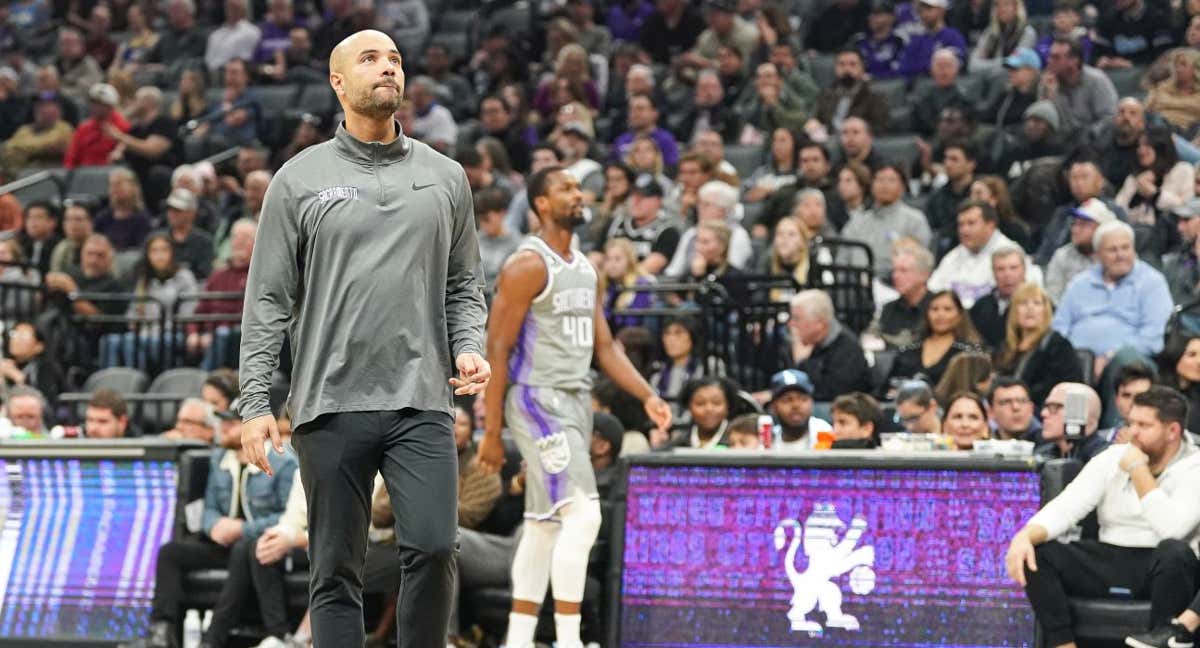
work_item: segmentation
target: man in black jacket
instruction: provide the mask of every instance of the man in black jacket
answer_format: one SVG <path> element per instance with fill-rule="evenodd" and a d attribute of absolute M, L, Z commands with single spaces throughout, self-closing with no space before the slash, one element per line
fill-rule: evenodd
<path fill-rule="evenodd" d="M 831 401 L 837 396 L 855 391 L 871 392 L 869 369 L 861 346 L 853 333 L 845 329 L 835 318 L 833 303 L 828 294 L 816 289 L 801 291 L 790 300 L 791 357 L 795 367 L 811 376 L 815 388 L 812 395 L 815 401 Z"/>
<path fill-rule="evenodd" d="M 998 350 L 1004 342 L 1007 314 L 1013 293 L 1025 282 L 1026 272 L 1026 256 L 1018 247 L 1001 247 L 992 254 L 992 266 L 996 287 L 989 293 L 980 298 L 974 303 L 969 312 L 973 323 L 990 349 Z"/>

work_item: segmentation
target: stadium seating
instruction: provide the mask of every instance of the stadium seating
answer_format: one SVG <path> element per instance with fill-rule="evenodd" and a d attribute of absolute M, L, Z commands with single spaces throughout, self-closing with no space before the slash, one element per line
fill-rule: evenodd
<path fill-rule="evenodd" d="M 145 373 L 137 369 L 126 367 L 113 367 L 99 370 L 88 377 L 83 386 L 83 391 L 91 393 L 99 389 L 111 389 L 123 394 L 132 394 L 144 391 L 150 380 Z"/>

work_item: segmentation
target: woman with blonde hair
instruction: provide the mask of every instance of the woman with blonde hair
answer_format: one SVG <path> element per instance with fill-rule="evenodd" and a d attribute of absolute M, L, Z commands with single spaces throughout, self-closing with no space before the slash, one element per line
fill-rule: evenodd
<path fill-rule="evenodd" d="M 177 97 L 172 102 L 168 110 L 169 116 L 179 125 L 185 125 L 188 121 L 199 118 L 208 112 L 208 101 L 206 95 L 206 87 L 203 74 L 198 68 L 184 69 L 180 78 Z"/>
<path fill-rule="evenodd" d="M 130 71 L 123 69 L 110 69 L 107 75 L 107 82 L 117 90 L 119 102 L 116 110 L 124 116 L 129 116 L 134 105 L 135 97 L 138 87 Z"/>
<path fill-rule="evenodd" d="M 655 284 L 655 278 L 641 269 L 633 243 L 627 238 L 612 238 L 604 245 L 604 254 L 599 274 L 600 295 L 603 300 L 603 312 L 607 320 L 613 324 L 614 329 L 641 325 L 643 317 L 614 317 L 615 312 L 630 308 L 644 308 L 652 306 L 654 302 L 654 293 L 636 290 L 636 288 Z"/>
<path fill-rule="evenodd" d="M 1015 377 L 1026 383 L 1037 412 L 1054 385 L 1063 382 L 1082 382 L 1083 375 L 1076 352 L 1070 341 L 1051 328 L 1053 305 L 1047 293 L 1037 284 L 1027 283 L 1017 288 L 1011 299 L 1008 311 L 1004 344 L 995 359 L 998 373 Z"/>
<path fill-rule="evenodd" d="M 535 93 L 532 105 L 544 119 L 550 119 L 560 105 L 556 94 L 563 81 L 577 94 L 580 101 L 585 102 L 593 111 L 600 107 L 600 96 L 596 84 L 592 79 L 591 71 L 587 51 L 577 43 L 568 43 L 559 50 L 555 60 L 553 77 L 540 83 Z"/>
<path fill-rule="evenodd" d="M 1150 90 L 1146 102 L 1146 109 L 1161 114 L 1173 127 L 1186 132 L 1200 120 L 1200 94 L 1198 94 L 1198 82 L 1200 82 L 1200 51 L 1190 48 L 1179 48 L 1170 54 L 1169 75 L 1167 79 Z"/>
<path fill-rule="evenodd" d="M 999 70 L 1004 59 L 1019 48 L 1032 48 L 1037 44 L 1038 35 L 1035 28 L 1029 24 L 1024 0 L 994 0 L 991 10 L 991 19 L 988 27 L 979 37 L 977 44 L 970 57 L 969 63 L 972 74 Z"/>
<path fill-rule="evenodd" d="M 93 222 L 94 231 L 105 235 L 118 253 L 135 251 L 130 260 L 135 260 L 140 257 L 143 245 L 152 228 L 151 218 L 146 209 L 141 186 L 135 174 L 127 168 L 117 167 L 109 173 L 109 207 L 97 212 Z"/>
<path fill-rule="evenodd" d="M 794 217 L 786 216 L 776 224 L 769 254 L 760 256 L 761 261 L 756 271 L 762 274 L 791 278 L 801 287 L 806 286 L 809 268 L 809 245 L 804 226 Z M 787 301 L 796 291 L 776 288 L 771 290 L 769 296 L 772 302 Z"/>
<path fill-rule="evenodd" d="M 662 152 L 656 141 L 649 135 L 642 134 L 635 137 L 629 147 L 624 162 L 637 174 L 651 174 L 663 189 L 664 196 L 670 194 L 674 184 L 664 173 L 665 166 Z"/>

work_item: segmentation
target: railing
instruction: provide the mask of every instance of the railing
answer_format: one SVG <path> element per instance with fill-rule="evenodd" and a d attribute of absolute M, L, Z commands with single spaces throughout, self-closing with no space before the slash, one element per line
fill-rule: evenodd
<path fill-rule="evenodd" d="M 47 200 L 57 203 L 61 203 L 65 190 L 65 180 L 60 174 L 52 170 L 45 170 L 10 182 L 0 186 L 0 195 L 13 193 L 23 205 L 36 200 Z M 40 186 L 46 184 L 54 185 L 49 192 L 46 187 Z"/>
<path fill-rule="evenodd" d="M 169 337 L 172 342 L 179 342 L 172 346 L 172 366 L 199 366 L 210 370 L 220 367 L 236 367 L 238 363 L 238 349 L 240 342 L 240 329 L 244 294 L 240 292 L 202 292 L 179 296 L 175 306 L 177 313 L 187 310 L 191 315 L 175 315 L 169 324 L 175 334 Z M 194 302 L 195 308 L 186 307 Z"/>
<path fill-rule="evenodd" d="M 629 325 L 641 325 L 657 334 L 665 318 L 688 317 L 698 323 L 699 339 L 693 341 L 701 357 L 717 357 L 723 362 L 728 376 L 750 391 L 767 388 L 772 374 L 790 366 L 789 299 L 802 287 L 788 276 L 740 275 L 709 279 L 700 282 L 638 285 L 625 289 L 625 293 L 650 294 L 655 297 L 650 307 L 615 309 L 607 316 L 614 331 Z M 859 333 L 870 323 L 874 310 L 871 288 L 872 272 L 870 249 L 856 242 L 832 240 L 818 241 L 821 258 L 814 257 L 809 275 L 809 287 L 825 290 L 833 300 L 837 319 Z M 833 261 L 846 250 L 863 254 L 866 262 L 856 259 L 844 264 Z"/>
<path fill-rule="evenodd" d="M 43 277 L 34 265 L 26 263 L 5 263 L 0 268 L 0 319 L 6 327 L 21 321 L 33 321 L 42 311 L 45 306 L 47 295 Z"/>
<path fill-rule="evenodd" d="M 174 342 L 166 325 L 169 321 L 168 309 L 157 299 L 143 295 L 120 293 L 83 292 L 76 295 L 76 300 L 92 302 L 101 312 L 96 314 L 75 315 L 74 321 L 87 340 L 95 344 L 94 357 L 99 367 L 120 366 L 136 367 L 148 373 L 154 373 L 170 368 Z"/>

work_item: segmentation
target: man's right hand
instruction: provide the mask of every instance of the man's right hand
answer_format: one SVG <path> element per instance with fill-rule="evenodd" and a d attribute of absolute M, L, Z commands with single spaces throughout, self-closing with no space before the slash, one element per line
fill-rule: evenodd
<path fill-rule="evenodd" d="M 1037 572 L 1037 567 L 1034 546 L 1025 530 L 1022 530 L 1015 535 L 1011 542 L 1005 558 L 1007 573 L 1012 580 L 1024 587 L 1026 586 L 1025 568 L 1027 565 L 1030 571 Z"/>
<path fill-rule="evenodd" d="M 265 442 L 269 438 L 276 452 L 283 453 L 283 447 L 274 415 L 266 414 L 243 423 L 241 435 L 242 447 L 249 463 L 256 466 L 268 475 L 274 475 L 267 457 Z"/>
<path fill-rule="evenodd" d="M 505 451 L 500 434 L 485 434 L 481 441 L 476 454 L 476 462 L 486 474 L 498 474 L 505 461 Z"/>

